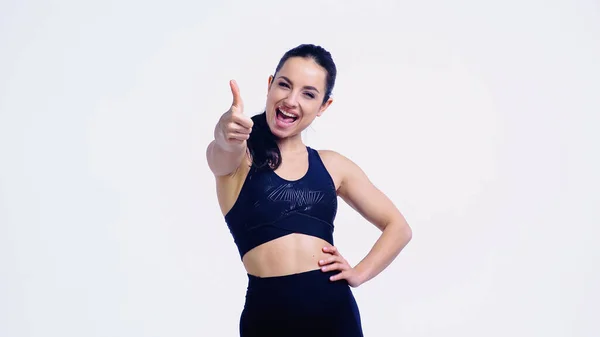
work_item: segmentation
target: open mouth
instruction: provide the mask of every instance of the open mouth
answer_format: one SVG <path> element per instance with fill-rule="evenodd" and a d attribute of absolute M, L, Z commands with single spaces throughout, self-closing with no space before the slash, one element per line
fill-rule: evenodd
<path fill-rule="evenodd" d="M 298 118 L 298 116 L 294 114 L 281 109 L 282 108 L 277 107 L 275 111 L 276 111 L 276 114 L 277 120 L 285 124 L 291 124 L 295 122 Z"/>

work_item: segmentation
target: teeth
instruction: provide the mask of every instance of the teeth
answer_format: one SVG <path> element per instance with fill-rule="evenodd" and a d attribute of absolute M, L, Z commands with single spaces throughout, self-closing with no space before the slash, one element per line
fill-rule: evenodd
<path fill-rule="evenodd" d="M 287 112 L 281 108 L 279 108 L 279 111 L 284 115 L 288 117 L 296 118 L 297 116 L 288 112 Z"/>

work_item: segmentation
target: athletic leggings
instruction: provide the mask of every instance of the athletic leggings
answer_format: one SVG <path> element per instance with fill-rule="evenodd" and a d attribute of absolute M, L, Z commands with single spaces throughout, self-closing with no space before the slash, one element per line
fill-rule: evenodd
<path fill-rule="evenodd" d="M 239 328 L 241 337 L 318 337 L 322 336 L 333 337 L 363 337 L 360 315 L 356 300 L 346 280 L 330 281 L 329 277 L 340 272 L 336 270 L 325 272 L 317 269 L 310 271 L 288 275 L 263 278 L 248 274 L 249 278 L 244 308 L 241 315 Z"/>

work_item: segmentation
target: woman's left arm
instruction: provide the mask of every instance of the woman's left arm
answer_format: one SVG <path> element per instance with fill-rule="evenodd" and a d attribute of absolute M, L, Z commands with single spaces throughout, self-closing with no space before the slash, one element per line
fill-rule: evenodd
<path fill-rule="evenodd" d="M 393 261 L 412 238 L 412 230 L 401 213 L 388 197 L 373 184 L 361 168 L 349 159 L 340 154 L 336 154 L 336 171 L 340 173 L 341 179 L 338 194 L 346 203 L 359 213 L 368 221 L 380 229 L 382 233 L 368 254 L 353 268 L 358 278 L 358 284 L 365 283 L 383 271 Z"/>

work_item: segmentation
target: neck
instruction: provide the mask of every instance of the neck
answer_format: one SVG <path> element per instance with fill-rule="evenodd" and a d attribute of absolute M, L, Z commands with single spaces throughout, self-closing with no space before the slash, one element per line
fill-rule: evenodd
<path fill-rule="evenodd" d="M 303 142 L 300 134 L 297 135 L 284 139 L 280 139 L 277 141 L 279 149 L 282 154 L 287 153 L 291 153 L 304 151 L 307 148 Z"/>

